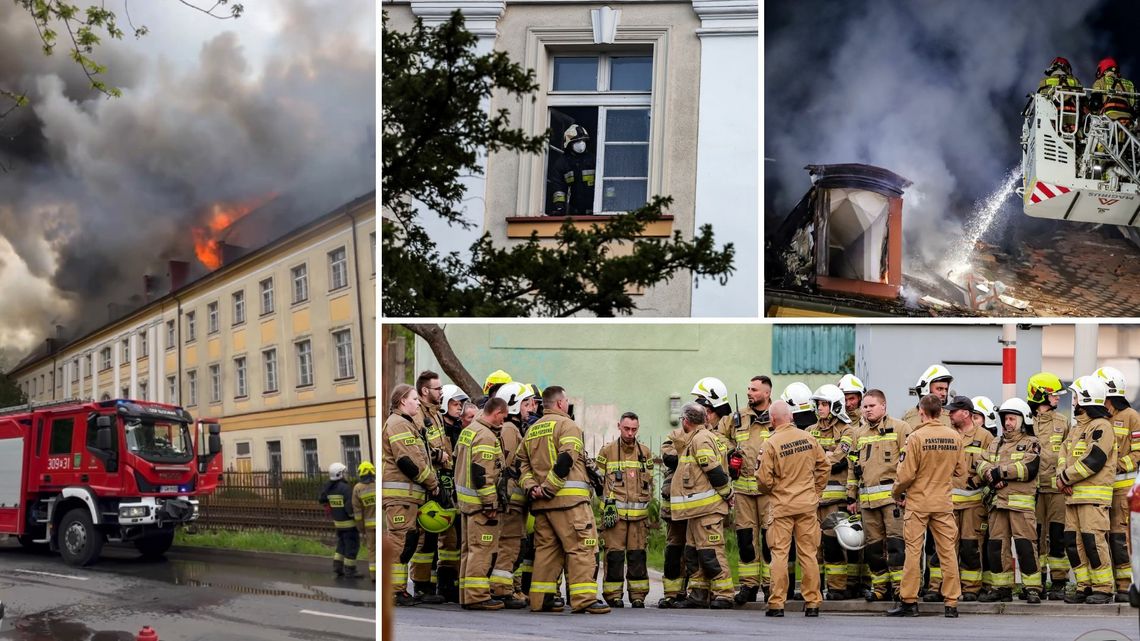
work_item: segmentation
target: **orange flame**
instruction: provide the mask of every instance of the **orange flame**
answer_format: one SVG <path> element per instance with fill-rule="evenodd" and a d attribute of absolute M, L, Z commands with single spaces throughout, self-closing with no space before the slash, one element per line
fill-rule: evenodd
<path fill-rule="evenodd" d="M 219 239 L 221 233 L 252 211 L 261 207 L 276 197 L 276 192 L 241 202 L 219 202 L 212 204 L 204 226 L 193 227 L 191 231 L 198 260 L 208 268 L 214 270 L 221 266 L 223 260 L 221 243 Z"/>

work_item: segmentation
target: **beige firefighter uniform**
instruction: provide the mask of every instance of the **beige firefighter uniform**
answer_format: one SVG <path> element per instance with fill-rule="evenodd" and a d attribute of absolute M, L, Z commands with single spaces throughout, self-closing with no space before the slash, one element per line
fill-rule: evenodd
<path fill-rule="evenodd" d="M 688 571 L 685 567 L 684 553 L 686 534 L 686 521 L 673 518 L 670 507 L 672 480 L 679 463 L 680 452 L 687 447 L 690 436 L 683 428 L 675 428 L 664 440 L 661 447 L 661 456 L 664 467 L 661 494 L 661 517 L 666 525 L 666 536 L 664 553 L 663 576 L 664 602 L 675 601 L 684 595 Z"/>
<path fill-rule="evenodd" d="M 905 422 L 910 426 L 912 431 L 922 423 L 917 406 L 909 409 L 903 416 L 901 420 Z M 937 420 L 937 422 L 947 427 L 952 427 L 947 413 L 943 412 Z"/>
<path fill-rule="evenodd" d="M 802 572 L 802 594 L 807 608 L 818 608 L 822 598 L 817 557 L 820 535 L 820 525 L 817 514 L 820 496 L 828 482 L 831 466 L 823 449 L 813 436 L 789 423 L 776 427 L 761 452 L 757 472 L 758 487 L 771 495 L 767 520 L 773 567 L 780 568 L 786 567 L 791 546 L 794 539 Z M 783 610 L 789 580 L 786 572 L 775 572 L 772 576 L 772 588 L 768 600 L 768 609 Z"/>
<path fill-rule="evenodd" d="M 742 460 L 739 476 L 732 481 L 734 493 L 733 521 L 739 554 L 738 574 L 741 586 L 751 588 L 753 592 L 763 584 L 767 584 L 770 572 L 762 552 L 767 547 L 764 538 L 764 516 L 767 510 L 768 497 L 759 491 L 755 475 L 757 458 L 761 449 L 770 437 L 771 421 L 760 422 L 756 413 L 750 406 L 739 412 L 739 426 L 733 414 L 723 418 L 718 427 L 719 434 L 728 442 L 729 450 L 739 450 Z"/>
<path fill-rule="evenodd" d="M 677 469 L 671 481 L 671 519 L 686 521 L 685 563 L 691 600 L 703 601 L 706 594 L 712 599 L 733 599 L 732 578 L 725 554 L 724 521 L 729 512 L 728 502 L 732 495 L 731 481 L 727 469 L 727 443 L 715 432 L 707 426 L 693 431 L 685 448 L 681 451 Z"/>
<path fill-rule="evenodd" d="M 934 539 L 936 552 L 943 559 L 941 591 L 946 606 L 956 606 L 961 592 L 955 543 L 958 535 L 951 490 L 954 481 L 966 476 L 967 470 L 962 438 L 956 430 L 937 421 L 926 421 L 915 428 L 907 438 L 904 451 L 900 456 L 897 478 L 892 488 L 892 497 L 906 500 L 903 527 L 906 550 L 900 598 L 903 603 L 916 603 L 922 575 L 920 565 L 923 549 L 923 539 L 929 529 Z"/>
<path fill-rule="evenodd" d="M 601 532 L 605 551 L 604 560 L 603 596 L 608 601 L 620 601 L 622 597 L 623 575 L 630 601 L 644 601 L 649 590 L 647 567 L 647 545 L 649 518 L 649 505 L 653 492 L 653 463 L 651 449 L 637 441 L 627 445 L 619 438 L 603 446 L 594 459 L 599 471 L 605 474 L 603 498 L 606 508 L 616 511 L 616 525 Z"/>
<path fill-rule="evenodd" d="M 505 484 L 501 478 L 499 483 L 505 485 L 508 502 L 499 515 L 500 532 L 498 542 L 496 559 L 490 578 L 492 596 L 504 597 L 515 593 L 515 567 L 519 560 L 522 541 L 526 530 L 525 499 L 517 477 L 522 475 L 518 470 L 517 451 L 522 442 L 522 434 L 517 424 L 508 419 L 496 433 L 504 456 L 504 468 Z M 525 599 L 521 593 L 516 598 Z"/>
<path fill-rule="evenodd" d="M 1113 427 L 1109 420 L 1101 418 L 1094 419 L 1084 414 L 1077 417 L 1077 425 L 1071 428 L 1057 465 L 1057 485 L 1072 486 L 1072 494 L 1066 498 L 1066 522 L 1065 533 L 1066 549 L 1079 592 L 1090 586 L 1093 592 L 1112 594 L 1114 585 L 1113 571 L 1107 541 L 1109 526 L 1108 508 L 1112 502 L 1113 484 L 1117 460 Z"/>
<path fill-rule="evenodd" d="M 983 575 L 982 553 L 986 536 L 987 523 L 986 519 L 987 513 L 983 502 L 985 488 L 977 473 L 977 468 L 994 438 L 990 431 L 971 425 L 958 433 L 962 439 L 968 474 L 964 477 L 955 477 L 952 492 L 955 518 L 958 528 L 957 552 L 959 561 L 961 592 L 977 596 L 984 582 Z M 940 555 L 936 553 L 931 559 L 929 591 L 940 593 L 941 583 Z"/>
<path fill-rule="evenodd" d="M 1114 414 L 1111 419 L 1114 431 L 1118 459 L 1113 485 L 1113 499 L 1110 508 L 1109 546 L 1113 565 L 1116 591 L 1125 593 L 1129 591 L 1132 581 L 1130 554 L 1130 509 L 1128 499 L 1128 491 L 1134 484 L 1137 474 L 1137 465 L 1140 460 L 1140 413 L 1130 407 Z"/>
<path fill-rule="evenodd" d="M 1069 428 L 1068 418 L 1046 405 L 1041 405 L 1037 411 L 1034 424 L 1034 431 L 1040 442 L 1039 470 L 1037 478 L 1036 519 L 1039 531 L 1038 540 L 1039 565 L 1041 569 L 1043 587 L 1045 573 L 1048 569 L 1052 589 L 1061 592 L 1068 581 L 1070 566 L 1065 549 L 1064 533 L 1065 527 L 1065 495 L 1057 489 L 1056 480 L 1057 462 Z"/>
<path fill-rule="evenodd" d="M 853 447 L 851 426 L 833 415 L 819 421 L 809 432 L 824 450 L 830 470 L 827 483 L 821 493 L 817 515 L 821 522 L 829 514 L 846 508 L 847 488 L 847 457 Z M 826 587 L 829 593 L 841 593 L 846 591 L 848 579 L 848 553 L 839 544 L 838 539 L 833 535 L 823 534 L 821 546 L 824 573 L 826 577 Z"/>
<path fill-rule="evenodd" d="M 376 486 L 374 480 L 367 483 L 361 481 L 354 486 L 352 494 L 352 505 L 355 522 L 368 555 L 369 577 L 375 582 L 376 563 L 375 559 L 376 537 Z"/>
<path fill-rule="evenodd" d="M 457 464 L 456 489 L 459 508 L 463 516 L 461 558 L 459 576 L 460 604 L 471 605 L 488 601 L 492 597 L 490 576 L 494 565 L 493 561 L 498 548 L 501 514 L 504 507 L 500 498 L 497 485 L 504 466 L 504 453 L 494 429 L 480 414 L 470 426 L 462 431 L 457 442 Z M 488 513 L 496 510 L 500 512 L 493 519 Z"/>
<path fill-rule="evenodd" d="M 892 591 L 897 594 L 901 587 L 905 550 L 902 515 L 891 494 L 897 475 L 898 462 L 911 428 L 909 424 L 899 419 L 885 416 L 875 423 L 865 421 L 853 437 L 854 447 L 850 453 L 847 482 L 848 502 L 857 502 L 865 537 L 864 557 L 871 573 L 872 587 L 876 600 L 885 600 Z"/>
<path fill-rule="evenodd" d="M 1040 592 L 1042 585 L 1036 548 L 1037 530 L 1035 502 L 1040 449 L 1038 438 L 1019 429 L 1014 432 L 1004 431 L 1002 439 L 993 439 L 977 468 L 978 476 L 983 479 L 990 470 L 994 470 L 995 479 L 1004 485 L 995 491 L 991 487 L 992 497 L 986 552 L 992 587 L 1007 593 L 1015 587 L 1014 556 L 1022 576 L 1022 586 L 1028 590 Z"/>
<path fill-rule="evenodd" d="M 418 592 L 440 593 L 455 599 L 459 573 L 459 541 L 457 528 L 453 527 L 439 534 L 425 533 L 420 537 L 419 547 L 413 557 L 411 567 L 411 578 Z M 451 442 L 446 436 L 439 408 L 429 403 L 421 397 L 421 404 L 415 419 L 416 424 L 421 428 L 423 437 L 430 451 L 438 457 L 438 452 L 446 453 L 449 460 L 453 455 Z M 433 464 L 442 483 L 448 484 L 453 476 L 454 463 L 450 460 L 445 464 L 433 457 Z"/>
<path fill-rule="evenodd" d="M 418 508 L 424 503 L 428 495 L 439 492 L 439 481 L 431 462 L 427 447 L 411 417 L 394 412 L 386 420 L 381 435 L 383 454 L 380 471 L 381 481 L 382 509 L 385 517 L 385 531 L 390 545 L 401 551 L 396 561 L 391 563 L 392 587 L 396 592 L 406 591 L 408 577 L 407 564 L 413 557 L 421 534 L 416 521 Z"/>
<path fill-rule="evenodd" d="M 529 599 L 532 611 L 542 611 L 557 592 L 558 578 L 565 566 L 571 609 L 581 611 L 598 601 L 596 552 L 598 547 L 598 537 L 590 504 L 591 491 L 586 471 L 582 430 L 568 415 L 555 409 L 546 409 L 543 419 L 529 427 L 518 453 L 523 488 L 528 494 L 533 488 L 542 487 L 546 497 L 533 499 L 529 508 L 535 516 L 534 535 L 535 559 Z"/>

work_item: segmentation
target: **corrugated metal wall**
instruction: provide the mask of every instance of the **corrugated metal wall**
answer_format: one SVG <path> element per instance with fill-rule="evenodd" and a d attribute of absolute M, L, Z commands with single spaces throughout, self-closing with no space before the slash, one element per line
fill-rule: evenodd
<path fill-rule="evenodd" d="M 855 354 L 855 327 L 850 325 L 774 325 L 772 337 L 773 343 L 773 374 L 799 374 L 838 373 L 847 371 L 843 366 Z"/>

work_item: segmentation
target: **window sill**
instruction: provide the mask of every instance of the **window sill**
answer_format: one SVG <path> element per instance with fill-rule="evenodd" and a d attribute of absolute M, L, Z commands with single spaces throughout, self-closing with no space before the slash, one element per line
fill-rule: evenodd
<path fill-rule="evenodd" d="M 535 232 L 539 238 L 554 238 L 565 222 L 571 222 L 577 229 L 588 230 L 592 224 L 605 222 L 613 220 L 615 215 L 596 215 L 554 216 L 543 215 L 512 217 L 507 217 L 507 238 L 527 239 Z M 672 235 L 674 217 L 670 215 L 664 215 L 659 220 L 648 223 L 641 237 L 648 238 L 667 238 Z"/>

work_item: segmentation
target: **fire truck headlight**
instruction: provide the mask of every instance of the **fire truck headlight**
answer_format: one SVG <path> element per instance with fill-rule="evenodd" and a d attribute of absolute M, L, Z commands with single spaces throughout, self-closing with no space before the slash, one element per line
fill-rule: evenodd
<path fill-rule="evenodd" d="M 149 508 L 146 506 L 125 506 L 119 508 L 119 514 L 120 518 L 142 518 L 148 516 Z"/>

